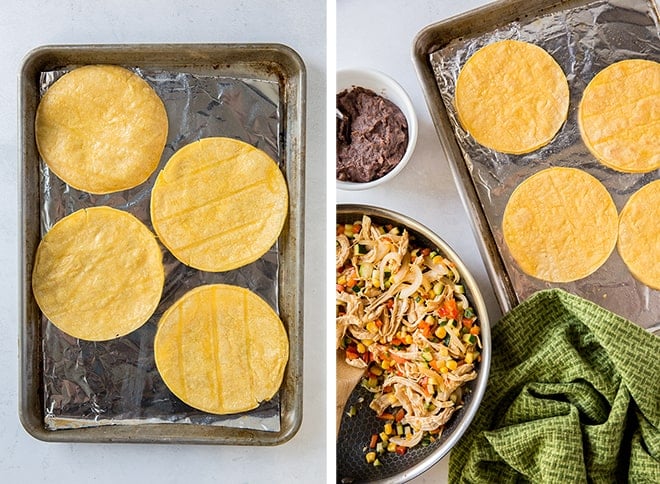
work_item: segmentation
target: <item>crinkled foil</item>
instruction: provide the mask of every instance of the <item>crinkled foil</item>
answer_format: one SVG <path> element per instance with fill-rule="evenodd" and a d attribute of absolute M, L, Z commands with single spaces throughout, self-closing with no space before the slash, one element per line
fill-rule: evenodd
<path fill-rule="evenodd" d="M 161 301 L 154 315 L 142 327 L 123 337 L 103 342 L 91 342 L 75 339 L 63 333 L 45 318 L 42 318 L 45 421 L 47 429 L 55 429 L 105 425 L 177 422 L 276 431 L 280 431 L 280 404 L 278 395 L 253 411 L 229 416 L 210 415 L 190 407 L 173 396 L 159 376 L 153 356 L 153 341 L 158 320 L 164 311 L 187 291 L 202 284 L 225 283 L 247 287 L 259 295 L 277 311 L 278 291 L 278 253 L 276 245 L 258 261 L 233 271 L 222 273 L 204 272 L 182 265 L 162 246 L 166 278 Z M 159 167 L 147 181 L 136 188 L 108 195 L 94 195 L 71 188 L 57 177 L 41 161 L 41 230 L 44 235 L 57 220 L 81 208 L 106 205 L 130 212 L 152 229 L 149 213 L 150 194 L 157 175 L 174 152 L 186 144 L 203 137 L 222 136 L 240 139 L 261 149 L 279 161 L 281 103 L 278 83 L 271 80 L 231 78 L 196 72 L 173 72 L 163 69 L 133 69 L 152 86 L 164 102 L 169 118 L 168 138 Z M 68 70 L 41 73 L 41 95 Z"/>
<path fill-rule="evenodd" d="M 645 327 L 651 327 L 660 322 L 660 293 L 639 282 L 632 276 L 615 249 L 605 264 L 591 275 L 575 282 L 564 284 L 550 284 L 528 276 L 519 269 L 504 243 L 501 227 L 504 209 L 511 193 L 521 182 L 535 172 L 554 166 L 568 166 L 582 169 L 598 178 L 610 192 L 619 212 L 632 193 L 660 176 L 658 170 L 644 174 L 623 174 L 605 167 L 592 156 L 581 140 L 577 120 L 577 108 L 584 89 L 597 72 L 616 61 L 632 58 L 640 58 L 660 61 L 660 33 L 657 9 L 652 0 L 618 0 L 614 1 L 597 1 L 532 18 L 525 18 L 482 35 L 456 39 L 429 56 L 437 83 L 458 143 L 471 178 L 492 233 L 484 238 L 492 239 L 503 260 L 517 297 L 522 300 L 538 290 L 558 286 L 592 301 Z M 463 129 L 458 121 L 453 101 L 456 81 L 461 68 L 470 56 L 487 44 L 504 39 L 515 39 L 534 43 L 549 52 L 566 73 L 570 90 L 570 103 L 567 121 L 555 138 L 545 147 L 527 155 L 508 155 L 495 152 L 478 144 Z"/>

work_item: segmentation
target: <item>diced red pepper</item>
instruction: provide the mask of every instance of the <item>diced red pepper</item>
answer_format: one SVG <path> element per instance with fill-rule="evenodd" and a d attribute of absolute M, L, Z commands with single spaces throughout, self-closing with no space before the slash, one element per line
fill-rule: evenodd
<path fill-rule="evenodd" d="M 346 355 L 348 359 L 355 359 L 359 358 L 359 354 L 356 347 L 354 346 L 350 346 L 346 348 Z"/>
<path fill-rule="evenodd" d="M 394 418 L 396 422 L 400 422 L 404 417 L 405 416 L 405 412 L 404 410 L 400 408 L 396 413 Z"/>
<path fill-rule="evenodd" d="M 439 316 L 448 318 L 453 319 L 457 319 L 458 315 L 458 310 L 456 302 L 453 298 L 451 299 L 445 299 L 442 306 L 439 307 L 437 311 Z"/>
<path fill-rule="evenodd" d="M 418 325 L 418 329 L 421 330 L 422 334 L 425 338 L 429 338 L 431 334 L 431 325 L 425 321 L 421 321 Z"/>
<path fill-rule="evenodd" d="M 370 443 L 369 446 L 371 449 L 375 448 L 378 442 L 378 434 L 373 434 L 371 437 Z"/>

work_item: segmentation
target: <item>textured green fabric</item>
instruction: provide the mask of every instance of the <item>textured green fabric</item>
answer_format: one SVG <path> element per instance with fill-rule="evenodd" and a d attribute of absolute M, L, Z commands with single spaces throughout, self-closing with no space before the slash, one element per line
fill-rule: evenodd
<path fill-rule="evenodd" d="M 449 465 L 449 482 L 454 483 L 531 482 L 550 483 L 617 482 L 660 483 L 660 339 L 634 324 L 588 301 L 558 289 L 537 292 L 505 316 L 492 329 L 493 353 L 488 385 L 480 408 L 468 431 L 452 450 Z"/>

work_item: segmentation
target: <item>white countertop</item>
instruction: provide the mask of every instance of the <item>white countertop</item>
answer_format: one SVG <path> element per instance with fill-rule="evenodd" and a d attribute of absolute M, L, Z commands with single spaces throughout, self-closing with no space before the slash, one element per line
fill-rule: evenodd
<path fill-rule="evenodd" d="M 0 17 L 0 36 L 3 40 L 0 68 L 7 80 L 0 85 L 0 180 L 4 202 L 0 207 L 4 224 L 0 234 L 0 340 L 0 418 L 0 473 L 3 482 L 177 483 L 182 482 L 325 482 L 335 465 L 326 461 L 326 408 L 332 404 L 326 397 L 326 380 L 334 375 L 319 353 L 319 342 L 325 340 L 327 323 L 320 315 L 327 298 L 326 279 L 318 274 L 326 257 L 327 228 L 321 217 L 335 201 L 331 180 L 326 183 L 327 165 L 326 149 L 335 143 L 326 143 L 326 121 L 335 117 L 326 115 L 326 72 L 333 73 L 335 67 L 326 65 L 326 4 L 304 0 L 284 0 L 279 2 L 230 0 L 183 0 L 172 3 L 143 0 L 94 2 L 75 0 L 58 2 L 8 0 Z M 273 447 L 252 447 L 197 445 L 100 444 L 44 443 L 33 438 L 22 428 L 18 416 L 18 244 L 18 115 L 17 108 L 18 76 L 22 60 L 32 48 L 50 44 L 129 43 L 191 43 L 196 42 L 274 42 L 287 44 L 300 54 L 307 68 L 306 205 L 305 266 L 304 395 L 302 427 L 289 443 Z M 415 157 L 394 182 L 366 192 L 336 192 L 337 202 L 368 202 L 407 213 L 436 231 L 459 253 L 477 278 L 492 313 L 498 309 L 469 224 L 434 131 L 411 60 L 412 39 L 422 27 L 487 2 L 480 0 L 418 0 L 410 5 L 392 0 L 337 0 L 337 67 L 370 67 L 382 70 L 400 82 L 411 96 L 421 124 Z M 446 482 L 446 458 L 438 465 L 413 482 Z"/>
<path fill-rule="evenodd" d="M 390 181 L 365 191 L 336 191 L 336 203 L 364 203 L 388 208 L 409 216 L 433 230 L 451 246 L 472 272 L 482 292 L 487 305 L 491 322 L 497 321 L 501 313 L 481 258 L 467 214 L 460 199 L 447 161 L 434 128 L 412 60 L 413 41 L 418 32 L 428 25 L 489 3 L 483 0 L 467 0 L 460 2 L 449 0 L 417 0 L 402 6 L 402 2 L 395 0 L 338 0 L 336 13 L 337 31 L 336 69 L 353 68 L 369 68 L 378 70 L 392 77 L 407 91 L 415 108 L 419 124 L 418 139 L 413 157 L 397 177 Z M 417 483 L 447 483 L 448 455 L 429 470 L 410 482 Z"/>
<path fill-rule="evenodd" d="M 278 2 L 226 0 L 184 0 L 173 2 L 107 0 L 103 1 L 69 0 L 57 2 L 11 0 L 3 3 L 0 19 L 0 37 L 3 43 L 0 59 L 0 69 L 6 80 L 0 84 L 0 180 L 3 202 L 0 207 L 4 227 L 0 232 L 0 335 L 0 428 L 0 480 L 4 483 L 116 483 L 317 482 L 326 473 L 325 424 L 325 367 L 323 358 L 304 358 L 304 397 L 303 422 L 299 431 L 288 443 L 273 447 L 249 447 L 202 445 L 94 444 L 44 443 L 33 438 L 22 428 L 18 416 L 18 358 L 17 354 L 18 314 L 18 230 L 17 188 L 18 158 L 17 99 L 19 70 L 23 59 L 32 48 L 49 44 L 131 43 L 203 43 L 248 42 L 283 43 L 295 49 L 305 61 L 307 73 L 307 183 L 308 187 L 325 186 L 325 127 L 326 9 L 324 3 L 301 0 L 285 0 Z M 324 259 L 324 226 L 314 222 L 313 214 L 324 213 L 326 204 L 324 192 L 311 189 L 307 195 L 304 346 L 306 355 L 314 355 L 325 335 L 323 321 L 315 316 L 325 300 L 325 289 L 314 263 Z"/>

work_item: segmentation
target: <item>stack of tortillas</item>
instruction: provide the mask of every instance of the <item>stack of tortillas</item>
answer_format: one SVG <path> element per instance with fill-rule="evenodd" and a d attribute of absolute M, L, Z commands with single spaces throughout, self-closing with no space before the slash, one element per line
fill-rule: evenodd
<path fill-rule="evenodd" d="M 272 247 L 283 229 L 288 209 L 287 185 L 279 166 L 264 152 L 244 142 L 221 137 L 195 141 L 175 153 L 158 176 L 151 193 L 151 221 L 162 243 L 183 263 L 200 270 L 216 272 L 237 269 L 260 258 Z M 141 221 L 124 211 L 101 206 L 78 210 L 57 222 L 39 243 L 32 278 L 34 296 L 45 316 L 63 332 L 83 340 L 102 341 L 126 335 L 150 319 L 160 302 L 165 277 L 161 249 L 154 234 Z M 218 414 L 247 411 L 272 398 L 281 385 L 289 353 L 286 329 L 274 310 L 250 290 L 230 285 L 204 285 L 187 292 L 163 314 L 158 326 L 154 348 L 157 366 L 167 386 L 182 400 L 197 409 Z M 48 168 L 71 187 L 94 194 L 106 194 L 129 189 L 144 183 L 159 165 L 168 132 L 168 120 L 163 102 L 146 81 L 130 70 L 118 66 L 98 65 L 75 68 L 50 85 L 37 110 L 35 130 L 38 149 Z"/>
<path fill-rule="evenodd" d="M 105 194 L 132 188 L 146 181 L 159 164 L 168 133 L 168 118 L 163 102 L 149 84 L 132 71 L 118 66 L 106 65 L 91 65 L 75 69 L 65 74 L 51 86 L 43 97 L 37 109 L 35 124 L 36 141 L 41 156 L 50 169 L 70 186 L 93 194 Z"/>
<path fill-rule="evenodd" d="M 603 264 L 614 248 L 617 240 L 617 211 L 613 201 L 605 187 L 594 177 L 579 169 L 555 167 L 540 171 L 522 182 L 513 192 L 506 206 L 502 224 L 503 235 L 511 254 L 523 271 L 537 278 L 552 282 L 570 282 L 587 276 Z"/>
<path fill-rule="evenodd" d="M 61 330 L 77 338 L 95 341 L 107 340 L 128 334 L 146 322 L 159 304 L 164 281 L 164 272 L 161 250 L 152 232 L 134 216 L 123 211 L 103 206 L 79 210 L 63 218 L 52 227 L 39 244 L 35 259 L 32 282 L 35 299 L 45 315 Z"/>
<path fill-rule="evenodd" d="M 569 100 L 569 92 L 567 80 L 561 68 L 545 50 L 530 43 L 513 40 L 503 40 L 485 46 L 472 55 L 460 71 L 456 84 L 455 105 L 459 121 L 470 135 L 482 145 L 504 153 L 521 154 L 532 152 L 550 142 L 567 119 Z"/>
<path fill-rule="evenodd" d="M 161 376 L 172 392 L 189 405 L 206 412 L 218 414 L 236 413 L 256 408 L 260 402 L 271 399 L 280 387 L 288 355 L 288 339 L 281 321 L 269 305 L 249 290 L 229 285 L 218 284 L 199 287 L 188 292 L 165 312 L 159 323 L 154 345 L 155 360 Z"/>
<path fill-rule="evenodd" d="M 621 212 L 619 225 L 618 252 L 634 276 L 643 283 L 656 290 L 660 290 L 660 180 L 656 180 L 641 188 L 629 198 Z"/>
<path fill-rule="evenodd" d="M 586 87 L 579 106 L 578 123 L 583 140 L 593 155 L 603 164 L 617 171 L 636 173 L 644 173 L 660 168 L 660 63 L 650 60 L 630 59 L 614 63 L 596 74 Z"/>
<path fill-rule="evenodd" d="M 287 186 L 283 174 L 275 162 L 264 152 L 247 143 L 230 138 L 217 137 L 198 140 L 179 149 L 170 159 L 156 180 L 151 197 L 151 217 L 154 228 L 163 244 L 184 264 L 206 271 L 227 271 L 254 261 L 263 255 L 274 243 L 282 230 L 288 208 Z"/>

